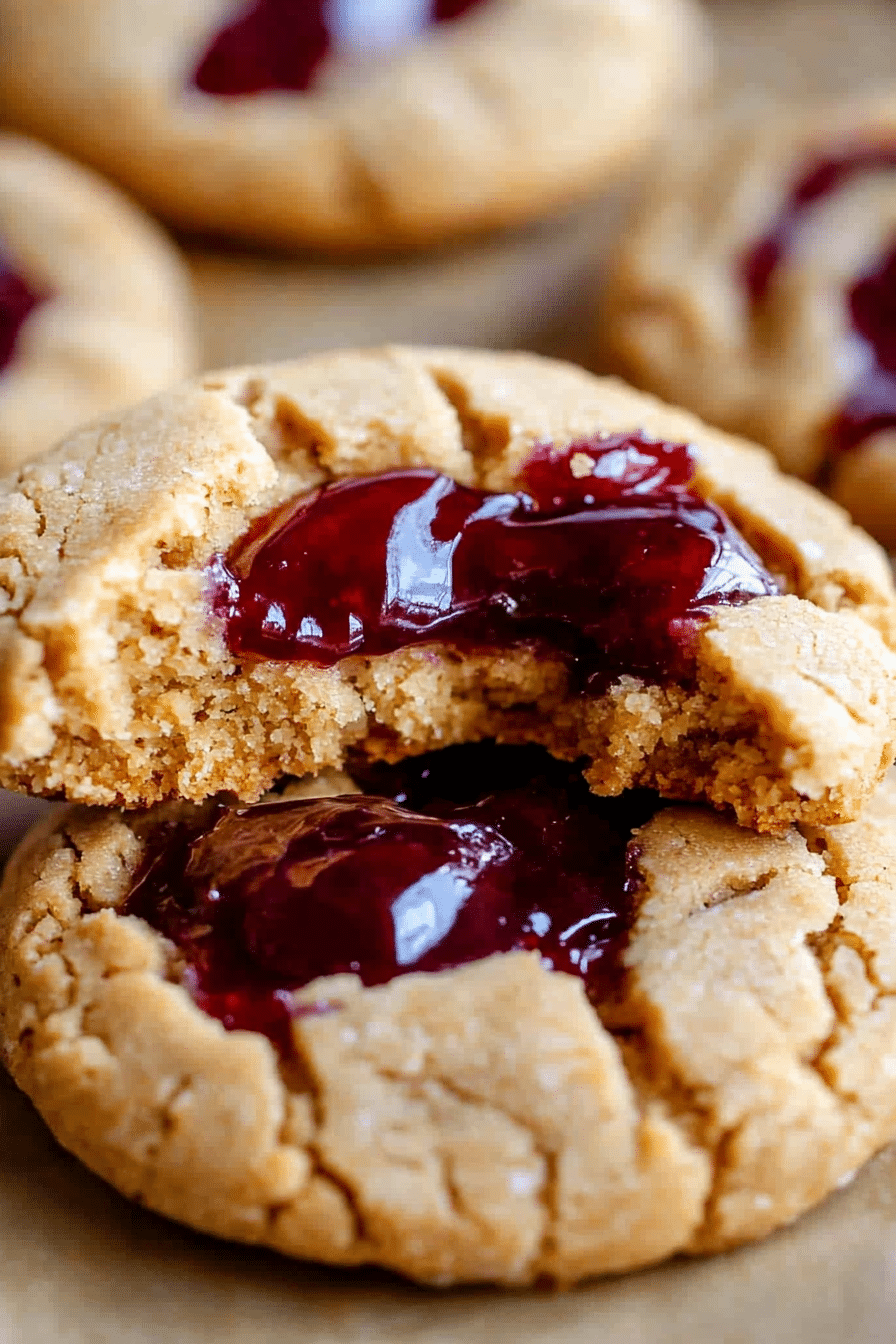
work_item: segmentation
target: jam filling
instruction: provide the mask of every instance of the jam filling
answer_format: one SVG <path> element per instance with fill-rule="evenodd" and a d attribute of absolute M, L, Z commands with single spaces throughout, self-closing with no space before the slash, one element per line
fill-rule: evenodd
<path fill-rule="evenodd" d="M 0 252 L 0 370 L 4 369 L 12 360 L 21 328 L 30 314 L 42 301 L 41 296 L 34 293 L 25 281 L 13 271 Z"/>
<path fill-rule="evenodd" d="M 332 665 L 351 655 L 378 655 L 436 640 L 467 651 L 525 646 L 566 659 L 578 687 L 597 693 L 622 673 L 657 683 L 689 674 L 693 636 L 714 606 L 743 602 L 778 591 L 771 577 L 721 512 L 688 489 L 694 466 L 688 447 L 621 435 L 595 438 L 560 451 L 538 447 L 522 472 L 523 492 L 499 493 L 465 487 L 430 469 L 408 469 L 341 481 L 290 502 L 258 521 L 226 556 L 214 556 L 208 568 L 211 603 L 234 655 Z"/>
<path fill-rule="evenodd" d="M 348 0 L 249 0 L 230 23 L 217 33 L 201 59 L 192 80 L 202 92 L 220 96 L 245 96 L 267 91 L 307 91 L 320 67 L 332 50 L 362 51 L 392 46 L 416 36 L 429 25 L 456 20 L 483 0 L 394 0 L 383 10 L 377 8 L 381 0 L 361 6 Z"/>
<path fill-rule="evenodd" d="M 837 452 L 853 448 L 875 433 L 896 427 L 896 247 L 860 277 L 846 295 L 854 336 L 863 345 L 865 368 L 830 427 L 830 441 Z M 774 275 L 793 248 L 806 213 L 822 199 L 866 175 L 890 171 L 896 168 L 896 147 L 892 143 L 852 147 L 814 163 L 793 185 L 783 206 L 767 233 L 745 253 L 742 265 L 743 280 L 754 308 L 760 308 L 769 292 Z"/>
<path fill-rule="evenodd" d="M 292 1017 L 339 1008 L 335 999 L 296 1006 L 291 993 L 320 976 L 352 972 L 370 987 L 414 971 L 436 972 L 516 949 L 537 950 L 547 967 L 582 977 L 593 1001 L 611 993 L 630 921 L 635 878 L 631 834 L 661 806 L 653 795 L 633 793 L 616 800 L 591 796 L 576 767 L 554 761 L 538 748 L 477 745 L 446 749 L 393 766 L 369 767 L 365 783 L 379 794 L 276 802 L 235 809 L 220 807 L 205 827 L 164 826 L 121 912 L 143 918 L 175 944 L 183 960 L 182 981 L 202 1009 L 232 1029 L 258 1030 L 288 1052 Z"/>

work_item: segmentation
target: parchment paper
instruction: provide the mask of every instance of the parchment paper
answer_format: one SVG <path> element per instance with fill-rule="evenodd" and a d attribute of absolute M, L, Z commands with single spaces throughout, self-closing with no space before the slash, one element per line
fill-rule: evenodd
<path fill-rule="evenodd" d="M 476 1291 L 428 1292 L 382 1274 L 330 1272 L 193 1234 L 125 1202 L 56 1146 L 26 1100 L 0 1074 L 0 1340 L 14 1344 L 145 1344 L 228 1344 L 232 1341 L 302 1341 L 306 1344 L 503 1344 L 522 1339 L 529 1344 L 791 1344 L 892 1344 L 896 1339 L 896 1148 L 886 1151 L 818 1210 L 762 1244 L 707 1261 L 678 1261 L 654 1270 L 557 1295 Z M 520 347 L 586 359 L 589 297 L 594 285 L 594 263 L 618 230 L 629 188 L 623 183 L 607 197 L 522 233 L 429 257 L 350 266 L 192 248 L 206 365 L 275 358 L 330 346 L 396 340 Z M 720 0 L 711 7 L 720 36 L 720 64 L 729 86 L 765 95 L 810 96 L 896 78 L 896 4 L 869 0 Z M 40 805 L 0 796 L 0 860 Z"/>

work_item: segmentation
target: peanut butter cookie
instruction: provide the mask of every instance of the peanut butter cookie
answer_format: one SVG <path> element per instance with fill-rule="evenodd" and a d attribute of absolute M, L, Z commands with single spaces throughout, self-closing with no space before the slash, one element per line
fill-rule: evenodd
<path fill-rule="evenodd" d="M 648 785 L 671 797 L 708 800 L 761 829 L 783 829 L 793 818 L 828 823 L 854 816 L 893 759 L 894 589 L 884 554 L 812 488 L 782 476 L 765 453 L 610 380 L 534 356 L 398 348 L 333 354 L 202 378 L 84 430 L 5 482 L 0 493 L 0 784 L 95 804 L 137 806 L 173 797 L 195 802 L 224 790 L 253 802 L 281 776 L 341 767 L 351 748 L 387 760 L 481 737 L 540 744 L 565 759 L 589 756 L 588 779 L 600 794 Z"/>
<path fill-rule="evenodd" d="M 526 221 L 587 192 L 644 151 L 705 65 L 705 35 L 693 0 L 367 0 L 158 0 L 147 6 L 108 0 L 68 5 L 49 0 L 1 0 L 0 114 L 12 124 L 59 145 L 123 183 L 160 215 L 181 226 L 287 245 L 377 248 L 429 243 L 474 230 Z"/>
<path fill-rule="evenodd" d="M 857 823 L 761 837 L 709 812 L 644 797 L 596 800 L 567 767 L 533 759 L 533 749 L 464 747 L 431 756 L 414 771 L 379 772 L 379 795 L 294 793 L 252 808 L 168 805 L 147 814 L 69 810 L 36 830 L 11 861 L 0 896 L 0 1030 L 7 1064 L 62 1143 L 129 1197 L 203 1230 L 334 1264 L 378 1263 L 425 1282 L 570 1283 L 587 1275 L 625 1270 L 680 1252 L 708 1253 L 763 1236 L 816 1203 L 896 1134 L 895 783 L 887 780 Z"/>
<path fill-rule="evenodd" d="M 896 101 L 889 96 L 838 107 L 772 114 L 743 111 L 681 143 L 667 158 L 617 261 L 600 321 L 600 338 L 613 363 L 639 384 L 680 402 L 726 428 L 749 435 L 772 449 L 786 470 L 822 482 L 858 521 L 891 548 L 896 547 L 896 346 L 892 335 L 896 293 Z"/>
<path fill-rule="evenodd" d="M 51 446 L 61 435 L 81 423 L 143 397 L 187 375 L 193 364 L 188 277 L 172 243 L 140 210 L 92 172 L 27 139 L 0 132 L 0 469 L 5 471 Z"/>

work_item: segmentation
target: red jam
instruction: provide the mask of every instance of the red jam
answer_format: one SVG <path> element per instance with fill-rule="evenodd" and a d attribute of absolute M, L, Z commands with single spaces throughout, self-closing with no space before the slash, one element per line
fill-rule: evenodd
<path fill-rule="evenodd" d="M 896 427 L 896 248 L 857 280 L 846 296 L 855 336 L 864 346 L 865 368 L 830 428 L 831 445 L 839 452 L 853 448 L 875 433 Z M 760 307 L 768 294 L 774 274 L 792 250 L 807 212 L 821 200 L 863 176 L 896 169 L 896 145 L 880 144 L 846 148 L 843 152 L 818 161 L 797 180 L 768 232 L 746 252 L 742 265 L 743 278 L 754 307 Z"/>
<path fill-rule="evenodd" d="M 335 40 L 329 22 L 333 0 L 249 0 L 233 20 L 216 34 L 196 69 L 193 84 L 204 92 L 221 96 L 244 96 L 272 90 L 307 91 Z M 441 23 L 458 18 L 483 0 L 431 0 L 428 23 Z"/>
<path fill-rule="evenodd" d="M 435 641 L 470 651 L 526 645 L 568 660 L 579 684 L 595 691 L 623 672 L 656 682 L 687 674 L 689 646 L 700 623 L 716 604 L 736 604 L 777 591 L 773 580 L 722 513 L 687 489 L 694 465 L 688 448 L 622 435 L 597 438 L 560 450 L 537 448 L 521 477 L 527 492 L 503 493 L 467 488 L 429 469 L 410 469 L 338 482 L 283 506 L 258 522 L 226 557 L 215 556 L 209 566 L 212 609 L 224 622 L 227 643 L 234 655 L 332 665 L 352 654 L 377 655 Z"/>
<path fill-rule="evenodd" d="M 41 296 L 35 294 L 24 280 L 13 271 L 0 253 L 0 370 L 4 369 L 12 360 L 21 328 L 30 314 L 42 301 Z"/>
<path fill-rule="evenodd" d="M 365 985 L 377 985 L 413 971 L 437 972 L 515 949 L 536 950 L 549 967 L 582 977 L 593 999 L 609 993 L 629 921 L 633 875 L 627 872 L 627 848 L 633 828 L 644 823 L 660 806 L 654 796 L 639 793 L 613 800 L 593 797 L 575 767 L 554 761 L 539 749 L 478 745 L 446 749 L 393 767 L 370 767 L 366 783 L 380 794 L 272 803 L 230 810 L 221 807 L 207 828 L 166 827 L 121 911 L 144 919 L 176 945 L 183 957 L 182 980 L 200 1007 L 230 1028 L 260 1031 L 288 1051 L 290 1019 L 297 1014 L 291 992 L 324 975 L 355 973 Z M 326 1001 L 301 1008 L 305 1013 L 338 1008 L 338 1002 Z"/>

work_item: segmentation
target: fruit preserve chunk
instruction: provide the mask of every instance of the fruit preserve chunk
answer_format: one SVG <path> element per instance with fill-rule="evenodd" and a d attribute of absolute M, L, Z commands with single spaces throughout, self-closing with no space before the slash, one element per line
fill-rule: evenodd
<path fill-rule="evenodd" d="M 163 826 L 121 913 L 140 916 L 175 944 L 184 960 L 183 981 L 199 1006 L 231 1028 L 261 1031 L 287 1050 L 291 1016 L 339 1006 L 325 999 L 297 1010 L 291 993 L 320 976 L 355 973 L 365 985 L 376 985 L 413 971 L 435 972 L 517 949 L 537 950 L 548 967 L 582 977 L 593 999 L 609 993 L 630 918 L 633 888 L 626 855 L 633 828 L 647 820 L 660 805 L 653 795 L 637 793 L 611 800 L 591 796 L 576 767 L 556 762 L 539 749 L 480 745 L 451 748 L 392 767 L 371 767 L 367 782 L 381 793 L 268 803 L 239 809 L 219 808 L 206 827 Z"/>
<path fill-rule="evenodd" d="M 445 642 L 456 648 L 482 650 L 524 645 L 567 659 L 580 685 L 596 690 L 623 672 L 656 682 L 687 673 L 689 645 L 699 624 L 714 605 L 739 603 L 777 591 L 773 580 L 722 513 L 688 489 L 694 465 L 687 447 L 619 435 L 599 437 L 563 449 L 537 448 L 522 472 L 523 492 L 499 493 L 465 487 L 430 469 L 408 469 L 337 482 L 283 506 L 258 522 L 227 554 L 209 562 L 210 599 L 234 655 L 331 665 L 351 655 L 377 655 L 420 643 Z"/>
<path fill-rule="evenodd" d="M 896 247 L 867 270 L 845 295 L 854 336 L 863 349 L 863 370 L 830 427 L 831 446 L 840 451 L 853 448 L 877 432 L 896 428 Z M 825 197 L 848 186 L 858 177 L 896 170 L 896 144 L 880 143 L 850 146 L 812 164 L 796 181 L 768 232 L 746 252 L 742 266 L 743 279 L 753 305 L 758 308 L 768 296 L 773 277 L 794 246 L 806 213 Z"/>
<path fill-rule="evenodd" d="M 21 328 L 28 317 L 42 300 L 15 271 L 0 251 L 0 370 L 6 367 L 12 359 Z"/>
<path fill-rule="evenodd" d="M 214 36 L 194 74 L 194 85 L 204 92 L 221 96 L 244 96 L 272 90 L 305 91 L 310 87 L 322 63 L 331 51 L 360 53 L 388 49 L 419 35 L 430 24 L 452 21 L 484 0 L 249 0 L 229 23 Z"/>

